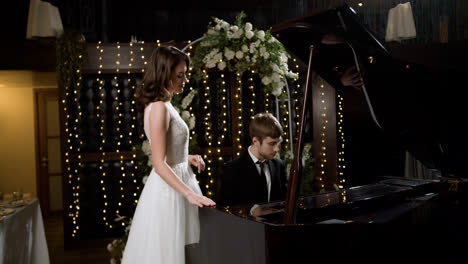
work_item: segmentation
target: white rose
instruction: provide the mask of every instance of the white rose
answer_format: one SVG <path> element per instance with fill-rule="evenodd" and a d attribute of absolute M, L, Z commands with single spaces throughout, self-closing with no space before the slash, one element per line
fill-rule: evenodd
<path fill-rule="evenodd" d="M 216 61 L 211 61 L 207 63 L 207 67 L 209 68 L 213 68 L 216 67 Z"/>
<path fill-rule="evenodd" d="M 222 59 L 222 55 L 224 55 L 220 52 L 216 54 L 213 58 L 213 60 L 217 62 L 221 60 Z"/>
<path fill-rule="evenodd" d="M 152 167 L 153 166 L 152 159 L 152 155 L 148 155 L 148 159 L 147 164 L 148 167 Z"/>
<path fill-rule="evenodd" d="M 228 33 L 229 35 L 230 33 L 230 37 L 236 39 L 240 38 L 243 33 L 243 30 L 241 29 L 237 29 L 236 31 L 232 31 L 232 34 L 230 30 Z"/>
<path fill-rule="evenodd" d="M 233 27 L 232 25 L 230 29 L 234 32 L 238 31 L 239 28 L 235 25 Z"/>
<path fill-rule="evenodd" d="M 280 80 L 280 75 L 276 72 L 274 72 L 271 77 L 271 79 L 275 82 L 280 82 L 281 78 Z"/>
<path fill-rule="evenodd" d="M 277 64 L 271 64 L 272 69 L 273 71 L 278 73 L 283 74 L 283 71 L 279 68 Z"/>
<path fill-rule="evenodd" d="M 263 53 L 263 57 L 266 59 L 268 59 L 270 55 L 268 52 L 264 52 L 266 53 Z"/>
<path fill-rule="evenodd" d="M 226 62 L 222 61 L 223 62 L 219 62 L 217 66 L 218 66 L 218 69 L 222 71 L 226 66 Z"/>
<path fill-rule="evenodd" d="M 272 94 L 277 97 L 281 95 L 281 89 L 276 87 L 274 89 L 273 87 Z"/>
<path fill-rule="evenodd" d="M 283 53 L 280 55 L 280 59 L 281 63 L 287 63 L 288 59 L 286 55 Z"/>
<path fill-rule="evenodd" d="M 207 32 L 207 34 L 213 35 L 217 33 L 215 30 L 211 29 L 210 28 Z"/>
<path fill-rule="evenodd" d="M 264 40 L 265 32 L 262 30 L 261 30 L 257 32 L 257 37 L 263 41 Z"/>
<path fill-rule="evenodd" d="M 278 87 L 273 87 L 272 94 L 276 97 L 280 96 L 282 91 L 282 89 Z"/>
<path fill-rule="evenodd" d="M 282 81 L 278 81 L 280 82 L 276 82 L 274 85 L 276 89 L 277 88 L 282 89 L 285 85 L 286 84 Z"/>
<path fill-rule="evenodd" d="M 151 146 L 149 140 L 145 140 L 144 142 L 143 140 L 142 147 L 142 151 L 147 155 L 151 154 Z"/>
<path fill-rule="evenodd" d="M 255 34 L 251 31 L 246 31 L 245 34 L 248 39 L 251 39 L 254 35 Z"/>
<path fill-rule="evenodd" d="M 183 111 L 181 115 L 182 119 L 184 120 L 188 120 L 189 116 L 190 118 L 190 113 L 187 111 Z"/>
<path fill-rule="evenodd" d="M 228 59 L 226 60 L 230 60 L 234 58 L 235 54 L 235 52 L 227 48 L 226 47 L 224 54 L 224 56 Z"/>
<path fill-rule="evenodd" d="M 281 82 L 276 82 L 272 85 L 273 87 L 272 94 L 277 97 L 277 96 L 281 95 L 282 89 L 284 86 L 284 82 L 280 81 Z"/>
<path fill-rule="evenodd" d="M 191 116 L 189 120 L 189 129 L 192 130 L 195 126 L 195 116 Z"/>
<path fill-rule="evenodd" d="M 290 72 L 292 71 L 287 71 L 286 74 L 289 78 L 297 79 L 298 77 L 298 73 Z"/>
<path fill-rule="evenodd" d="M 215 27 L 214 26 L 215 30 L 219 31 L 221 28 L 219 24 L 218 23 Z"/>
<path fill-rule="evenodd" d="M 244 44 L 242 47 L 242 51 L 245 52 L 247 52 L 249 50 L 248 46 Z"/>
<path fill-rule="evenodd" d="M 192 101 L 194 97 L 197 92 L 197 90 L 193 90 L 182 100 L 181 105 L 184 108 L 182 109 L 186 109 L 186 108 Z"/>
<path fill-rule="evenodd" d="M 110 264 L 117 264 L 117 260 L 113 258 L 110 259 Z"/>
<path fill-rule="evenodd" d="M 114 248 L 113 247 L 112 243 L 109 243 L 107 246 L 107 250 L 110 252 L 112 252 Z"/>
<path fill-rule="evenodd" d="M 144 176 L 142 179 L 142 183 L 145 184 L 146 184 L 148 177 L 149 176 Z"/>
<path fill-rule="evenodd" d="M 245 30 L 247 31 L 251 31 L 253 27 L 251 23 L 249 22 L 248 21 L 245 25 Z"/>
<path fill-rule="evenodd" d="M 252 43 L 250 45 L 250 53 L 254 54 L 255 53 L 257 52 L 257 48 L 256 50 L 255 45 L 256 44 Z"/>
<path fill-rule="evenodd" d="M 262 83 L 265 85 L 269 85 L 271 83 L 271 79 L 269 77 L 265 76 L 262 78 Z"/>
<path fill-rule="evenodd" d="M 243 56 L 243 52 L 241 51 L 237 51 L 235 55 L 237 57 L 235 58 L 241 59 Z"/>

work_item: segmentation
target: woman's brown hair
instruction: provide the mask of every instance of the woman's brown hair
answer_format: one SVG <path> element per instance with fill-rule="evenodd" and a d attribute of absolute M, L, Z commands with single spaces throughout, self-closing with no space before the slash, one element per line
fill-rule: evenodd
<path fill-rule="evenodd" d="M 168 90 L 168 87 L 171 81 L 172 72 L 179 63 L 183 61 L 186 63 L 187 68 L 189 68 L 190 62 L 189 56 L 177 48 L 172 46 L 160 46 L 154 50 L 151 56 L 149 64 L 145 72 L 141 85 L 137 87 L 135 95 L 138 111 L 143 112 L 146 106 L 150 103 L 156 101 L 167 101 L 171 99 L 171 94 Z"/>

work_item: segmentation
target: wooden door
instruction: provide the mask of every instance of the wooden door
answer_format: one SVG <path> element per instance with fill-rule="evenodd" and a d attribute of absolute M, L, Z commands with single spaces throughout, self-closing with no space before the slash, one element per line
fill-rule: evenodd
<path fill-rule="evenodd" d="M 37 154 L 36 158 L 37 164 L 37 191 L 41 206 L 44 215 L 48 215 L 49 213 L 63 210 L 62 189 L 62 175 L 60 137 L 60 127 L 58 93 L 58 89 L 52 88 L 48 89 L 35 89 L 36 119 L 36 130 Z"/>

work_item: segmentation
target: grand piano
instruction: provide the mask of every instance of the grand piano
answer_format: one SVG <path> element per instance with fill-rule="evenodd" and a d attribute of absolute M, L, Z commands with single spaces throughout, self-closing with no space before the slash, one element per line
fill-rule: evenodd
<path fill-rule="evenodd" d="M 395 58 L 387 49 L 361 21 L 358 14 L 346 4 L 311 15 L 290 20 L 273 28 L 274 35 L 283 43 L 287 50 L 308 64 L 308 78 L 306 84 L 299 135 L 295 148 L 295 158 L 289 176 L 287 199 L 258 205 L 264 213 L 254 216 L 249 214 L 252 204 L 200 208 L 201 235 L 199 244 L 186 247 L 186 263 L 222 264 L 235 263 L 311 263 L 318 260 L 359 259 L 377 255 L 380 259 L 417 257 L 421 260 L 435 256 L 442 256 L 447 260 L 467 257 L 468 236 L 467 177 L 464 167 L 462 150 L 466 148 L 466 135 L 462 132 L 466 115 L 456 84 L 461 76 L 460 72 L 429 68 Z M 348 136 L 357 138 L 356 143 L 346 150 L 356 160 L 353 169 L 348 172 L 355 178 L 367 178 L 362 183 L 337 190 L 302 196 L 297 191 L 301 176 L 300 159 L 307 113 L 310 108 L 309 76 L 313 71 L 349 98 L 355 98 Z M 417 179 L 394 175 L 377 174 L 372 179 L 368 175 L 377 171 L 373 162 L 363 163 L 358 161 L 380 155 L 374 143 L 366 144 L 366 139 L 373 138 L 375 134 L 382 135 L 413 155 L 426 166 L 439 172 L 437 179 Z M 343 86 L 339 80 L 339 71 L 355 65 L 360 71 L 364 85 L 358 89 Z"/>

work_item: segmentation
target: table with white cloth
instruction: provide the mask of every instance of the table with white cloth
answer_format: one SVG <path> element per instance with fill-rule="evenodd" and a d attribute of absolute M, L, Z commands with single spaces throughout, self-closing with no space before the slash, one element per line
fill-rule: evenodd
<path fill-rule="evenodd" d="M 49 256 L 40 205 L 37 199 L 26 199 L 22 201 L 14 203 L 6 201 L 0 202 L 0 264 L 46 264 L 50 263 Z"/>

